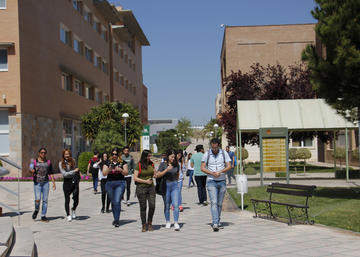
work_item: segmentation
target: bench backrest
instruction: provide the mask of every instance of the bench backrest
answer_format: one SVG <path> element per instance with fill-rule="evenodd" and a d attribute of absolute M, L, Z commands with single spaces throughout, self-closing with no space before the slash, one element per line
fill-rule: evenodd
<path fill-rule="evenodd" d="M 312 185 L 312 186 L 303 185 L 289 184 L 277 183 L 273 183 L 267 187 L 267 192 L 270 193 L 270 200 L 272 200 L 272 194 L 280 194 L 297 196 L 302 197 L 306 197 L 306 205 L 308 205 L 308 198 L 312 196 L 316 186 Z"/>

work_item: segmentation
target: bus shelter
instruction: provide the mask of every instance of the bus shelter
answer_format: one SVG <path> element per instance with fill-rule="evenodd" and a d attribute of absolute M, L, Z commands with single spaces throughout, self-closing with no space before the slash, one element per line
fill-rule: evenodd
<path fill-rule="evenodd" d="M 341 130 L 345 130 L 346 166 L 346 180 L 349 181 L 349 150 L 348 129 L 357 129 L 356 125 L 350 122 L 337 112 L 336 110 L 326 103 L 324 99 L 292 99 L 290 100 L 241 100 L 237 101 L 236 141 L 237 157 L 238 158 L 237 167 L 241 174 L 243 173 L 242 166 L 242 155 L 241 134 L 245 132 L 259 133 L 261 129 L 276 128 L 286 128 L 288 132 L 295 131 L 299 132 L 304 131 L 331 131 L 335 132 Z M 336 146 L 334 139 L 334 155 Z M 289 177 L 287 181 L 289 184 Z"/>

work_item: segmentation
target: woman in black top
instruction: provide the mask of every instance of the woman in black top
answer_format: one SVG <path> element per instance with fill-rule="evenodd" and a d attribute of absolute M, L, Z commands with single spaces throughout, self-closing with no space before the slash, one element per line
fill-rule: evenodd
<path fill-rule="evenodd" d="M 120 223 L 119 222 L 121 207 L 121 199 L 125 189 L 125 177 L 128 173 L 128 166 L 126 162 L 121 160 L 119 155 L 120 151 L 118 148 L 114 148 L 111 152 L 111 162 L 107 165 L 105 164 L 102 171 L 104 176 L 107 176 L 106 190 L 111 200 L 112 206 L 112 210 L 114 219 L 113 224 L 115 227 L 119 227 Z"/>
<path fill-rule="evenodd" d="M 110 161 L 107 153 L 103 153 L 101 156 L 100 160 L 93 165 L 95 169 L 96 168 L 99 168 L 98 177 L 100 181 L 101 187 L 101 198 L 102 204 L 101 213 L 105 213 L 105 200 L 106 202 L 106 211 L 107 213 L 111 211 L 109 209 L 110 203 L 110 199 L 106 191 L 106 187 L 107 177 L 102 174 L 102 172 L 104 165 L 105 165 L 109 166 Z"/>
<path fill-rule="evenodd" d="M 179 173 L 179 165 L 176 156 L 176 151 L 170 150 L 167 154 L 167 161 L 160 164 L 158 171 L 155 176 L 157 178 L 164 177 L 166 180 L 166 193 L 163 197 L 164 203 L 164 213 L 166 221 L 166 228 L 171 228 L 170 217 L 170 205 L 174 206 L 174 228 L 177 232 L 181 229 L 178 223 L 179 215 L 179 189 L 178 185 Z"/>
<path fill-rule="evenodd" d="M 62 155 L 62 159 L 59 163 L 59 169 L 63 176 L 64 177 L 63 188 L 65 199 L 65 208 L 67 216 L 67 220 L 70 222 L 72 219 L 76 219 L 76 215 L 75 211 L 78 205 L 79 201 L 79 185 L 80 179 L 79 170 L 76 166 L 75 160 L 71 157 L 71 151 L 68 149 L 64 149 Z M 70 201 L 70 195 L 73 194 L 73 206 L 71 210 L 71 216 L 70 213 L 69 207 Z"/>

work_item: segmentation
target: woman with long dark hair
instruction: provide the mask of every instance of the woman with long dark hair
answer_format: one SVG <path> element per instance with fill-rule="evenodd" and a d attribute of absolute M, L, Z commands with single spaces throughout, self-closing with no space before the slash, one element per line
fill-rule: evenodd
<path fill-rule="evenodd" d="M 35 209 L 31 218 L 35 220 L 38 214 L 40 207 L 40 201 L 42 198 L 42 206 L 41 221 L 46 222 L 50 221 L 46 218 L 49 188 L 49 174 L 53 184 L 53 190 L 57 190 L 56 189 L 55 181 L 53 175 L 53 168 L 51 162 L 46 157 L 47 152 L 46 148 L 41 148 L 38 152 L 38 157 L 34 160 L 32 160 L 29 167 L 30 171 L 33 175 L 34 188 L 35 200 Z"/>
<path fill-rule="evenodd" d="M 189 177 L 188 188 L 190 188 L 192 183 L 193 186 L 195 186 L 194 180 L 193 177 L 194 173 L 194 169 L 195 168 L 191 167 L 191 163 L 192 153 L 189 153 L 187 157 L 187 173 Z"/>
<path fill-rule="evenodd" d="M 179 202 L 178 200 L 179 211 L 181 212 L 183 211 L 182 200 L 182 190 L 184 178 L 184 175 L 186 171 L 186 165 L 184 160 L 183 151 L 181 150 L 180 149 L 177 153 L 177 158 L 179 165 L 179 177 L 178 181 L 179 193 Z"/>
<path fill-rule="evenodd" d="M 76 219 L 76 212 L 75 212 L 79 202 L 79 185 L 80 179 L 79 170 L 76 166 L 76 162 L 72 157 L 70 149 L 64 149 L 62 153 L 62 159 L 59 163 L 59 169 L 62 174 L 64 178 L 63 184 L 63 188 L 65 200 L 65 209 L 67 217 L 67 221 L 72 221 L 72 219 Z M 71 209 L 71 216 L 69 207 L 70 203 L 70 197 L 71 193 L 73 196 L 73 206 Z"/>
<path fill-rule="evenodd" d="M 105 213 L 105 200 L 106 202 L 106 211 L 107 213 L 111 211 L 109 210 L 110 204 L 110 199 L 106 191 L 107 176 L 104 176 L 102 172 L 103 170 L 104 165 L 106 165 L 108 166 L 110 161 L 109 160 L 108 155 L 105 151 L 104 153 L 102 153 L 100 160 L 94 164 L 94 168 L 99 168 L 98 177 L 100 181 L 101 189 L 101 198 L 102 204 L 101 213 Z"/>
<path fill-rule="evenodd" d="M 170 206 L 172 205 L 174 208 L 174 229 L 179 232 L 180 228 L 178 223 L 179 215 L 179 186 L 178 188 L 179 171 L 180 171 L 178 162 L 176 156 L 176 151 L 170 149 L 167 153 L 167 158 L 166 162 L 160 163 L 159 170 L 154 177 L 159 178 L 165 176 L 166 182 L 166 193 L 163 197 L 164 203 L 164 213 L 166 221 L 166 228 L 171 228 L 170 217 Z"/>
<path fill-rule="evenodd" d="M 134 179 L 136 186 L 136 195 L 139 200 L 140 208 L 140 213 L 142 224 L 142 232 L 153 231 L 152 222 L 153 217 L 155 209 L 155 197 L 156 199 L 155 188 L 153 183 L 154 171 L 155 173 L 154 165 L 150 158 L 151 158 L 151 151 L 147 150 L 143 150 L 140 160 L 138 164 L 138 169 L 135 169 L 134 174 Z M 147 218 L 146 220 L 146 216 L 147 202 L 149 206 Z"/>
<path fill-rule="evenodd" d="M 114 220 L 112 224 L 116 227 L 120 227 L 119 217 L 120 219 L 121 203 L 121 199 L 125 189 L 125 177 L 128 173 L 128 166 L 126 162 L 121 159 L 119 155 L 120 153 L 120 149 L 116 147 L 111 152 L 111 159 L 108 165 L 104 164 L 102 172 L 104 176 L 107 176 L 106 189 L 107 193 L 111 200 L 113 216 Z"/>

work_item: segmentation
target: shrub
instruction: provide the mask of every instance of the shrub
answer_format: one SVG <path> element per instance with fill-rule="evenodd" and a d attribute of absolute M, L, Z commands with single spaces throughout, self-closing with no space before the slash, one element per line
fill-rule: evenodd
<path fill-rule="evenodd" d="M 244 173 L 247 175 L 256 175 L 257 173 L 256 169 L 252 167 L 247 167 L 246 169 L 245 167 Z"/>
<path fill-rule="evenodd" d="M 349 170 L 349 178 L 352 179 L 359 179 L 360 177 L 360 171 L 358 170 Z M 335 178 L 338 179 L 345 179 L 346 177 L 346 170 L 336 170 L 335 174 Z"/>
<path fill-rule="evenodd" d="M 359 160 L 359 148 L 356 148 L 352 153 L 352 158 L 358 160 Z"/>
<path fill-rule="evenodd" d="M 345 148 L 339 147 L 337 147 L 335 151 L 335 156 L 336 160 L 339 160 L 340 164 L 340 170 L 342 167 L 342 161 L 345 161 L 346 156 L 346 152 Z M 332 157 L 334 158 L 334 150 L 332 153 Z"/>
<path fill-rule="evenodd" d="M 87 171 L 88 163 L 92 156 L 93 156 L 93 152 L 83 152 L 79 155 L 78 162 L 78 167 L 80 171 L 85 173 Z"/>
<path fill-rule="evenodd" d="M 0 166 L 3 166 L 1 160 L 0 161 Z"/>
<path fill-rule="evenodd" d="M 306 159 L 310 159 L 311 157 L 311 153 L 309 149 L 305 148 L 299 148 L 301 149 L 297 149 L 296 153 L 297 159 L 300 159 L 304 161 L 304 174 L 306 171 Z"/>
<path fill-rule="evenodd" d="M 276 172 L 275 175 L 275 177 L 286 177 L 286 172 Z"/>

